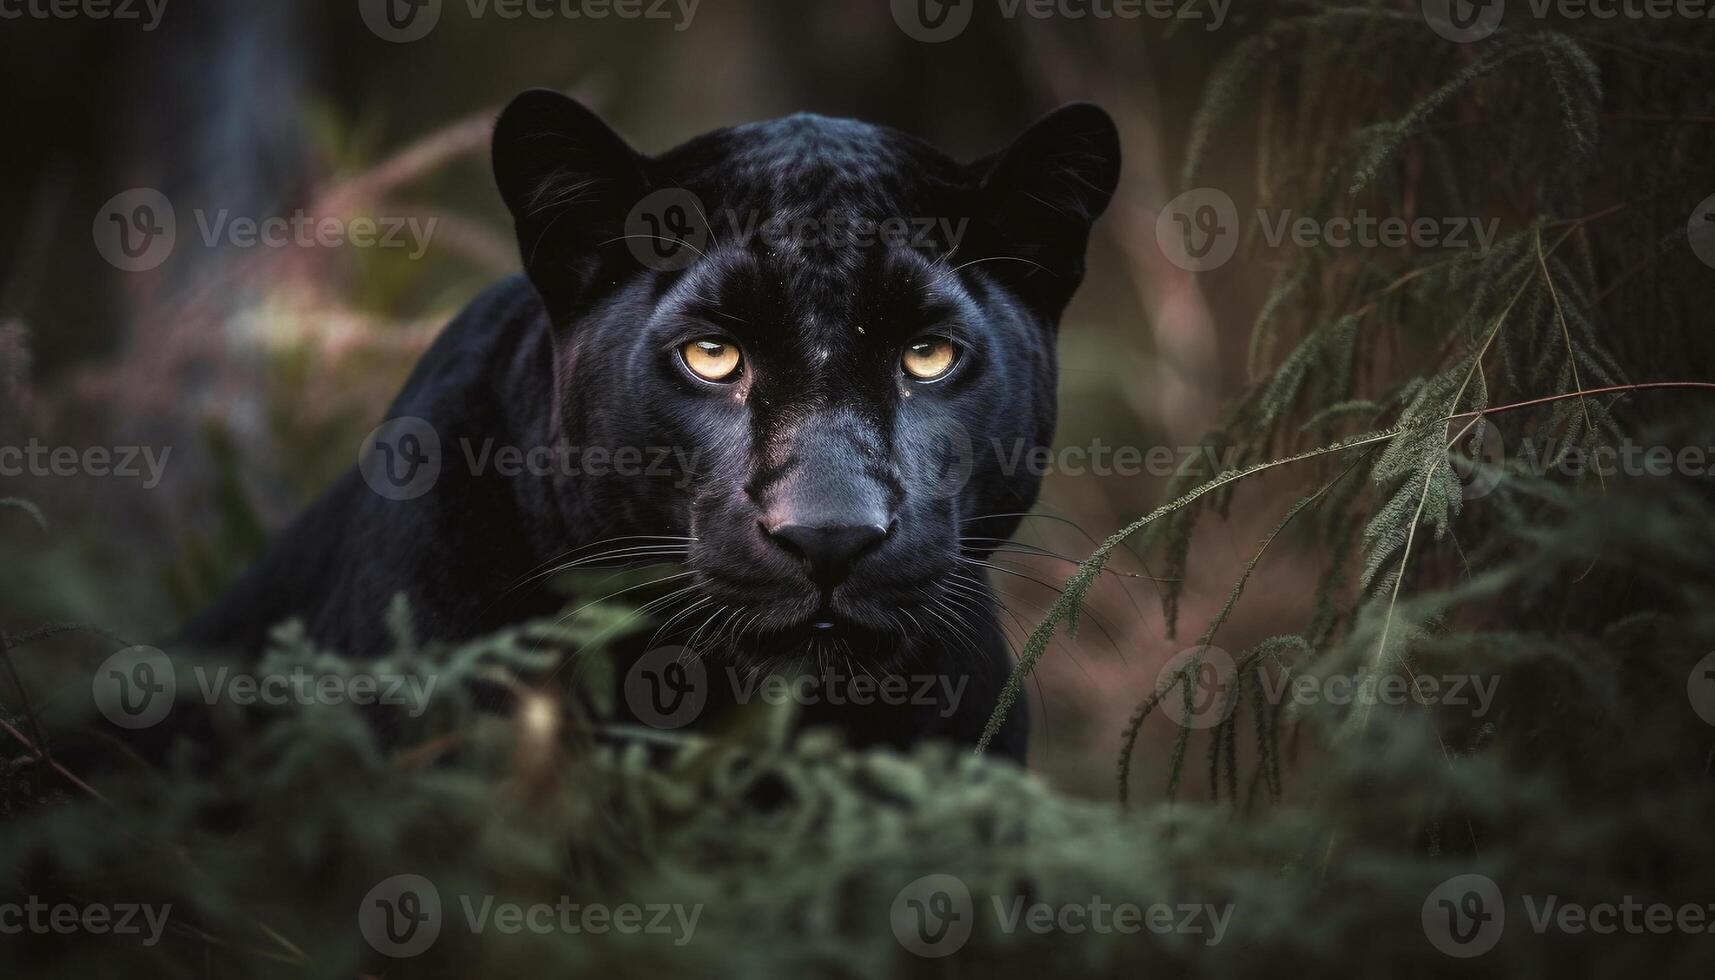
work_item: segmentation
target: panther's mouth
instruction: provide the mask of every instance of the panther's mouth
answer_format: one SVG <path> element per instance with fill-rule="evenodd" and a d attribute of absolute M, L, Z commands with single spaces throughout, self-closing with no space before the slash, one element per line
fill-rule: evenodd
<path fill-rule="evenodd" d="M 959 618 L 952 611 L 928 612 L 942 595 L 943 569 L 930 570 L 926 562 L 909 569 L 909 576 L 879 574 L 881 569 L 871 569 L 836 583 L 807 581 L 796 567 L 750 568 L 705 558 L 692 561 L 699 612 L 686 617 L 693 639 L 679 641 L 705 655 L 747 662 L 785 663 L 831 657 L 872 666 L 894 662 L 914 646 Z"/>
<path fill-rule="evenodd" d="M 906 638 L 896 622 L 866 602 L 848 603 L 828 596 L 781 599 L 725 600 L 718 589 L 702 592 L 717 611 L 691 626 L 678 641 L 697 650 L 701 655 L 752 663 L 765 662 L 780 664 L 826 656 L 841 656 L 868 662 L 888 661 L 897 655 Z"/>

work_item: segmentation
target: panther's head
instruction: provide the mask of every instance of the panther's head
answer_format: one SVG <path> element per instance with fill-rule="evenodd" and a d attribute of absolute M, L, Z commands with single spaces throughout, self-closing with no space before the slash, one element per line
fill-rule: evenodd
<path fill-rule="evenodd" d="M 515 218 L 526 269 L 554 323 L 564 439 L 656 459 L 659 446 L 674 450 L 671 476 L 643 465 L 624 476 L 584 481 L 580 514 L 627 515 L 600 533 L 681 536 L 708 632 L 751 656 L 786 657 L 819 638 L 841 640 L 852 653 L 899 650 L 909 638 L 938 635 L 945 646 L 989 600 L 976 560 L 1010 533 L 1035 500 L 1039 479 L 1018 462 L 1053 439 L 1056 394 L 1055 340 L 1060 314 L 1081 280 L 1090 225 L 1106 207 L 1119 175 L 1119 146 L 1112 120 L 1092 105 L 1071 105 L 1047 116 L 1000 153 L 963 165 L 905 134 L 864 123 L 803 115 L 713 132 L 657 157 L 642 156 L 582 105 L 555 93 L 534 90 L 515 99 L 496 124 L 493 161 L 499 187 Z"/>

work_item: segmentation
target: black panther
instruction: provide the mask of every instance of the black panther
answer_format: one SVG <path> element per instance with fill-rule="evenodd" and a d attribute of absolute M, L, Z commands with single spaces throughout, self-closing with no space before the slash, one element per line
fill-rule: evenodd
<path fill-rule="evenodd" d="M 276 623 L 297 616 L 321 645 L 356 655 L 384 648 L 383 609 L 396 593 L 408 596 L 424 636 L 457 640 L 564 608 L 543 574 L 568 564 L 639 558 L 683 563 L 683 589 L 661 608 L 669 634 L 707 659 L 753 670 L 799 662 L 840 663 L 853 672 L 956 675 L 963 696 L 955 711 L 884 705 L 823 705 L 809 714 L 859 742 L 904 745 L 929 736 L 973 743 L 1012 664 L 982 561 L 1035 502 L 1038 477 L 1004 467 L 1013 447 L 1048 446 L 1054 434 L 1058 319 L 1082 279 L 1087 236 L 1115 190 L 1120 160 L 1116 128 L 1100 108 L 1076 103 L 1046 116 L 1003 151 L 963 165 L 915 138 L 877 125 L 805 114 L 715 131 L 656 157 L 641 155 L 585 107 L 555 92 L 526 91 L 497 120 L 492 147 L 495 180 L 515 220 L 525 274 L 490 287 L 449 325 L 422 359 L 388 414 L 423 430 L 377 441 L 372 462 L 346 473 L 226 594 L 184 627 L 180 640 L 254 652 Z M 432 487 L 405 500 L 365 474 L 399 478 L 436 458 L 424 441 L 440 443 Z M 505 446 L 565 461 L 530 449 L 576 446 L 578 466 L 499 467 Z M 994 749 L 1022 759 L 1026 724 L 1016 711 Z"/>

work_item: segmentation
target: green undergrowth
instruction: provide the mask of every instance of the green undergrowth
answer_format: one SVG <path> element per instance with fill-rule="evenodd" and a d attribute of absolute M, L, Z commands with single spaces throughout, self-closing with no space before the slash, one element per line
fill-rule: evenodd
<path fill-rule="evenodd" d="M 1453 967 L 1491 976 L 1600 975 L 1619 968 L 1680 977 L 1711 964 L 1712 936 L 1536 934 L 1524 902 L 1709 904 L 1710 751 L 1715 731 L 1696 714 L 1693 665 L 1715 645 L 1715 582 L 1695 574 L 1715 547 L 1715 514 L 1703 489 L 1663 481 L 1615 488 L 1600 512 L 1545 485 L 1508 490 L 1507 500 L 1537 508 L 1536 531 L 1507 540 L 1502 569 L 1406 603 L 1399 616 L 1416 625 L 1499 600 L 1526 602 L 1592 567 L 1583 588 L 1631 588 L 1637 612 L 1593 635 L 1578 631 L 1577 614 L 1428 640 L 1420 672 L 1460 671 L 1495 679 L 1496 701 L 1485 718 L 1453 705 L 1329 706 L 1284 710 L 1282 720 L 1319 748 L 1286 801 L 1249 807 L 1069 799 L 1017 767 L 939 745 L 904 754 L 850 751 L 823 733 L 794 734 L 773 708 L 713 737 L 603 732 L 601 719 L 560 696 L 555 666 L 626 621 L 621 611 L 559 625 L 537 624 L 458 648 L 414 644 L 403 608 L 392 611 L 400 650 L 382 662 L 390 671 L 439 680 L 438 694 L 387 751 L 357 709 L 326 705 L 221 721 L 218 765 L 118 766 L 84 792 L 18 762 L 0 852 L 5 900 L 172 906 L 160 943 L 33 934 L 7 937 L 8 962 L 30 976 L 656 976 L 1139 975 L 1441 975 Z M 675 907 L 695 928 L 658 934 L 472 931 L 465 912 L 492 903 Z M 1438 884 L 1458 874 L 1487 874 L 1509 899 L 1507 929 L 1493 951 L 1461 965 L 1429 943 L 1423 907 Z M 370 889 L 400 873 L 425 877 L 442 900 L 442 932 L 425 953 L 393 961 L 366 944 L 359 920 Z M 947 958 L 922 958 L 899 940 L 916 880 L 950 874 L 970 892 L 971 937 Z M 1025 907 L 1170 906 L 1175 927 L 1162 934 L 1073 931 L 1081 912 L 1044 934 L 1006 924 L 1019 901 Z M 310 647 L 290 627 L 279 631 L 267 671 L 374 669 Z M 71 682 L 88 685 L 90 657 L 65 662 Z M 56 724 L 71 725 L 70 698 L 54 698 Z M 498 686 L 518 695 L 501 711 L 488 694 Z M 1367 646 L 1374 626 L 1360 626 L 1350 642 Z M 52 791 L 17 797 L 26 783 Z"/>

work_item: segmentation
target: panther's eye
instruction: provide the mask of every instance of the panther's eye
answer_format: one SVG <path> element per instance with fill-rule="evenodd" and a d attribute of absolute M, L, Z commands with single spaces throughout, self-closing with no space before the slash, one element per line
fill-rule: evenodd
<path fill-rule="evenodd" d="M 935 381 L 948 374 L 957 362 L 960 350 L 951 340 L 939 337 L 927 337 L 913 342 L 906 347 L 901 357 L 902 365 L 907 374 L 918 381 Z"/>
<path fill-rule="evenodd" d="M 736 345 L 720 340 L 704 338 L 681 345 L 680 354 L 687 368 L 699 378 L 712 382 L 729 382 L 737 379 L 742 367 L 742 357 Z"/>

